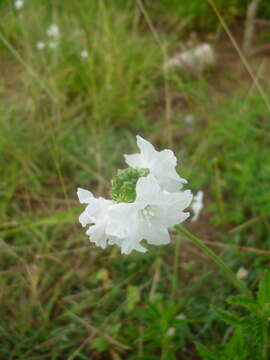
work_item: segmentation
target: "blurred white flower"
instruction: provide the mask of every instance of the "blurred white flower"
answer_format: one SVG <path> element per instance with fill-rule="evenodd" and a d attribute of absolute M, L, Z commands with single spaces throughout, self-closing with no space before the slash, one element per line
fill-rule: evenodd
<path fill-rule="evenodd" d="M 142 168 L 148 168 L 151 174 L 155 177 L 162 189 L 170 192 L 174 192 L 180 190 L 187 181 L 179 176 L 175 168 L 176 168 L 177 160 L 174 154 L 171 150 L 166 149 L 162 151 L 156 151 L 152 144 L 141 137 L 137 135 L 137 144 L 141 152 L 136 154 L 128 155 L 124 155 L 126 162 L 130 167 L 139 169 Z"/>
<path fill-rule="evenodd" d="M 203 199 L 204 195 L 203 191 L 198 191 L 198 193 L 193 197 L 193 201 L 191 205 L 191 207 L 193 211 L 194 214 L 192 218 L 191 217 L 191 222 L 197 221 L 201 212 L 203 208 Z"/>
<path fill-rule="evenodd" d="M 208 43 L 203 43 L 198 45 L 187 50 L 185 50 L 177 54 L 173 57 L 166 61 L 164 65 L 164 71 L 170 71 L 176 69 L 178 69 L 182 71 L 189 72 L 195 75 L 201 75 L 203 71 L 210 67 L 213 67 L 216 63 L 216 55 L 214 49 L 212 45 Z"/>
<path fill-rule="evenodd" d="M 46 44 L 42 41 L 38 41 L 36 44 L 36 48 L 39 50 L 43 50 L 46 46 Z"/>
<path fill-rule="evenodd" d="M 55 24 L 51 24 L 47 29 L 47 31 L 46 32 L 49 37 L 53 37 L 56 38 L 60 35 L 60 31 L 58 26 Z"/>
<path fill-rule="evenodd" d="M 122 253 L 129 254 L 141 240 L 145 239 L 149 244 L 156 245 L 169 244 L 170 238 L 168 228 L 180 223 L 184 221 L 190 214 L 182 211 L 188 207 L 192 199 L 192 195 L 190 190 L 172 193 L 162 190 L 155 177 L 151 174 L 146 177 L 139 178 L 136 185 L 136 200 L 132 203 L 121 203 L 111 206 L 109 210 L 109 219 L 107 229 L 107 233 L 118 238 L 125 239 L 122 244 Z"/>
<path fill-rule="evenodd" d="M 48 47 L 51 49 L 55 49 L 58 45 L 58 43 L 53 41 L 52 41 L 48 43 Z"/>
<path fill-rule="evenodd" d="M 184 117 L 184 121 L 186 124 L 190 124 L 194 122 L 194 115 L 192 114 L 188 114 Z"/>
<path fill-rule="evenodd" d="M 180 320 L 184 320 L 187 319 L 186 315 L 183 313 L 181 313 L 177 315 L 176 319 Z"/>
<path fill-rule="evenodd" d="M 237 272 L 236 275 L 236 277 L 240 280 L 246 278 L 248 274 L 248 270 L 243 267 L 240 267 Z"/>
<path fill-rule="evenodd" d="M 167 336 L 170 337 L 174 336 L 176 329 L 172 327 L 170 327 L 167 332 Z"/>
<path fill-rule="evenodd" d="M 80 53 L 81 58 L 85 59 L 88 58 L 89 54 L 87 50 L 82 50 Z"/>
<path fill-rule="evenodd" d="M 14 3 L 14 7 L 18 10 L 20 10 L 24 5 L 24 0 L 16 0 Z"/>

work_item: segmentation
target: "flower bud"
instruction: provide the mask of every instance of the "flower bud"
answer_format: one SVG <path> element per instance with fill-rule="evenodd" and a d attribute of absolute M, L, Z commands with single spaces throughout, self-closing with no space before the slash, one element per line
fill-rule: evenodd
<path fill-rule="evenodd" d="M 145 168 L 139 169 L 128 168 L 123 170 L 119 170 L 116 176 L 112 180 L 112 196 L 113 200 L 119 203 L 122 202 L 126 202 L 131 203 L 135 201 L 136 197 L 136 185 L 137 181 L 140 177 L 144 177 L 149 174 L 149 170 Z"/>

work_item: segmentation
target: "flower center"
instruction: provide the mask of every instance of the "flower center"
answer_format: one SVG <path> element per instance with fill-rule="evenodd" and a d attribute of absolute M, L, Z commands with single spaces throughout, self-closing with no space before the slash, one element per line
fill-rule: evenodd
<path fill-rule="evenodd" d="M 140 211 L 143 219 L 144 221 L 148 222 L 149 226 L 151 224 L 151 220 L 154 216 L 154 213 L 150 205 L 148 205 Z"/>

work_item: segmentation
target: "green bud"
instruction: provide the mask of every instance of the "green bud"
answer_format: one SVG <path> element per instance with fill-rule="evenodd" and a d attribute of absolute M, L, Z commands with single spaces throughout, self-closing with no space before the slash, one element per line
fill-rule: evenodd
<path fill-rule="evenodd" d="M 144 168 L 140 169 L 126 168 L 128 169 L 119 170 L 116 176 L 112 180 L 112 197 L 114 201 L 118 202 L 134 202 L 136 198 L 136 186 L 137 180 L 141 177 L 146 177 L 149 173 L 149 169 Z"/>

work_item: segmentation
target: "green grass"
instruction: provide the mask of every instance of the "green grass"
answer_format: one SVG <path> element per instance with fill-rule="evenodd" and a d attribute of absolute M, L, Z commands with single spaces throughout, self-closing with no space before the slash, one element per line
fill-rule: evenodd
<path fill-rule="evenodd" d="M 189 243 L 173 234 L 173 244 L 157 248 L 151 247 L 146 254 L 133 253 L 122 257 L 115 246 L 104 250 L 92 246 L 78 223 L 78 216 L 82 209 L 76 198 L 76 187 L 88 188 L 98 196 L 110 196 L 110 180 L 119 168 L 124 168 L 123 154 L 135 151 L 135 133 L 145 136 L 161 149 L 166 146 L 166 140 L 172 136 L 174 149 L 180 161 L 180 174 L 189 180 L 188 188 L 195 192 L 201 189 L 205 191 L 206 203 L 201 220 L 192 227 L 187 220 L 187 226 L 205 240 L 221 241 L 225 247 L 215 249 L 235 273 L 242 265 L 250 272 L 245 282 L 254 294 L 264 271 L 269 265 L 269 188 L 270 178 L 269 157 L 269 113 L 257 91 L 248 92 L 252 84 L 251 80 L 242 79 L 239 72 L 222 73 L 208 72 L 197 80 L 174 72 L 165 80 L 162 68 L 164 60 L 162 50 L 153 35 L 158 36 L 164 48 L 173 53 L 189 29 L 215 32 L 219 24 L 212 11 L 204 2 L 192 0 L 187 4 L 175 1 L 142 2 L 156 30 L 153 34 L 140 10 L 133 1 L 83 1 L 27 1 L 20 11 L 15 10 L 12 2 L 4 1 L 0 6 L 4 15 L 0 27 L 0 67 L 4 70 L 0 82 L 0 247 L 0 359 L 69 359 L 129 359 L 133 360 L 214 359 L 231 356 L 232 360 L 255 359 L 251 350 L 237 358 L 237 346 L 247 349 L 245 341 L 252 341 L 239 324 L 222 322 L 221 311 L 233 311 L 241 319 L 245 311 L 238 305 L 232 309 L 225 300 L 228 296 L 237 295 L 220 270 Z M 262 339 L 263 351 L 258 360 L 266 360 L 265 323 L 260 322 L 268 313 L 266 294 L 256 313 L 246 314 L 248 320 L 258 325 L 256 341 Z M 46 28 L 56 22 L 61 32 L 58 48 L 39 51 L 35 47 L 38 40 L 47 41 Z M 223 10 L 226 21 L 233 24 L 245 13 L 246 1 L 231 1 Z M 172 133 L 168 134 L 166 106 L 167 86 L 172 107 L 170 117 Z M 237 250 L 233 245 L 265 250 L 265 254 Z M 231 89 L 221 96 L 215 86 L 217 80 Z M 189 17 L 189 26 L 179 32 L 179 22 Z M 187 124 L 184 120 L 187 113 L 194 114 L 194 122 Z M 82 60 L 79 52 L 88 49 L 89 57 Z M 267 288 L 268 274 L 259 287 Z M 216 1 L 221 9 L 225 1 Z M 266 84 L 264 90 L 267 95 L 270 89 Z"/>

